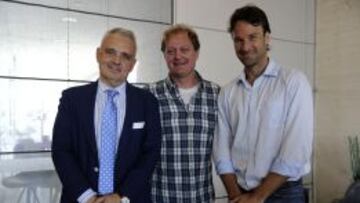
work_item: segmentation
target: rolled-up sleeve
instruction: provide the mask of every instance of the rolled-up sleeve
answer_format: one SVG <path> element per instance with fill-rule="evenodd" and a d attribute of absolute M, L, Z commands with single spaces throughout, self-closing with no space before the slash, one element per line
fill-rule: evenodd
<path fill-rule="evenodd" d="M 313 136 L 313 105 L 312 90 L 305 76 L 302 73 L 298 72 L 289 78 L 287 89 L 288 108 L 287 115 L 285 119 L 284 138 L 282 141 L 279 155 L 275 160 L 272 165 L 271 171 L 288 177 L 292 180 L 296 180 L 298 179 L 310 171 L 311 165 L 311 160 Z"/>
<path fill-rule="evenodd" d="M 215 131 L 213 147 L 213 157 L 215 165 L 216 170 L 218 174 L 234 173 L 234 169 L 232 164 L 231 155 L 231 145 L 232 141 L 231 130 L 228 113 L 228 104 L 226 100 L 226 94 L 223 88 L 220 92 L 218 99 L 218 124 Z"/>

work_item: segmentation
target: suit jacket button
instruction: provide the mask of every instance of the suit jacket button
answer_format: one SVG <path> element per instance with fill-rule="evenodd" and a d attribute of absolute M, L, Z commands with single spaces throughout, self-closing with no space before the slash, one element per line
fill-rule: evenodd
<path fill-rule="evenodd" d="M 97 172 L 99 171 L 98 167 L 94 167 L 94 172 L 98 173 Z"/>

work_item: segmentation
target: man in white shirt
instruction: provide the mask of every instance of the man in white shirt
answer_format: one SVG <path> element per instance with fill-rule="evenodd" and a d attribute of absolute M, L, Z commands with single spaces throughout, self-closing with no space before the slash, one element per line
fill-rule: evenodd
<path fill-rule="evenodd" d="M 219 111 L 218 128 L 214 141 L 214 160 L 217 171 L 221 178 L 227 191 L 230 202 L 239 203 L 300 203 L 305 202 L 301 178 L 310 171 L 313 134 L 313 105 L 311 88 L 304 74 L 296 70 L 285 69 L 268 57 L 270 38 L 270 27 L 265 13 L 258 7 L 249 5 L 236 10 L 231 17 L 229 31 L 232 37 L 237 56 L 244 66 L 243 72 L 221 90 L 218 101 Z"/>

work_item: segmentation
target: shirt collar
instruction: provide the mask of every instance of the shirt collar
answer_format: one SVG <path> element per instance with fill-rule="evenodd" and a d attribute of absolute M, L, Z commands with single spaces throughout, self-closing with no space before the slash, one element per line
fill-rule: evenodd
<path fill-rule="evenodd" d="M 279 73 L 279 67 L 278 67 L 273 59 L 269 58 L 269 62 L 264 72 L 260 77 L 277 77 Z M 238 83 L 245 83 L 243 82 L 247 80 L 246 79 L 245 70 L 243 70 L 239 76 Z"/>
<path fill-rule="evenodd" d="M 98 81 L 99 87 L 100 92 L 105 93 L 106 90 L 113 90 L 117 91 L 120 95 L 125 95 L 126 86 L 127 82 L 123 82 L 123 83 L 115 87 L 115 88 L 108 85 L 103 82 L 99 79 Z"/>
<path fill-rule="evenodd" d="M 173 81 L 169 75 L 168 75 L 165 80 L 165 83 L 168 89 L 173 93 L 177 92 L 177 86 L 174 81 Z M 199 73 L 195 70 L 195 73 L 198 79 L 199 83 L 199 89 L 202 89 L 204 84 L 203 83 L 203 79 Z"/>

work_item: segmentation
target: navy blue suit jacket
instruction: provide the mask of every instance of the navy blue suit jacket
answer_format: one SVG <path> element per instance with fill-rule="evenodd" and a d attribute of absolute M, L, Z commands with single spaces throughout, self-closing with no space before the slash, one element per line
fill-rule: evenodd
<path fill-rule="evenodd" d="M 94 123 L 94 112 L 97 87 L 97 82 L 82 86 L 70 88 L 64 91 L 60 100 L 58 111 L 53 130 L 52 156 L 55 167 L 63 186 L 61 201 L 63 203 L 70 203 L 75 202 L 78 197 L 90 187 L 97 192 L 98 184 L 98 171 L 99 165 Z M 132 203 L 144 203 L 151 202 L 151 176 L 155 165 L 159 157 L 161 141 L 161 131 L 158 104 L 156 98 L 149 92 L 136 87 L 127 83 L 126 90 L 126 111 L 122 133 L 119 143 L 116 159 L 114 174 L 114 190 L 121 196 L 127 196 Z M 134 129 L 132 124 L 137 122 L 145 122 L 144 128 L 140 129 Z"/>

